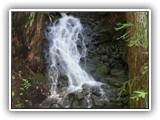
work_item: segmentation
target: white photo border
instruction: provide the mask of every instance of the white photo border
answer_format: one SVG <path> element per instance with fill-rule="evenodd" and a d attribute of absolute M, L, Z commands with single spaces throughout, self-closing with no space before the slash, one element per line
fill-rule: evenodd
<path fill-rule="evenodd" d="M 150 111 L 151 109 L 151 10 L 149 9 L 10 9 L 9 12 L 9 110 L 12 111 Z M 50 11 L 57 12 L 69 12 L 67 11 L 74 12 L 145 12 L 143 11 L 148 12 L 149 16 L 148 15 L 149 21 L 149 27 L 148 31 L 149 35 L 149 104 L 149 108 L 143 109 L 96 109 L 77 109 L 79 108 L 71 109 L 33 109 L 26 109 L 20 108 L 22 109 L 16 109 L 11 107 L 11 98 L 12 100 L 11 91 L 11 49 L 12 45 L 11 28 L 12 27 L 11 24 L 12 12 L 33 12 L 31 11 L 40 12 L 52 12 Z"/>

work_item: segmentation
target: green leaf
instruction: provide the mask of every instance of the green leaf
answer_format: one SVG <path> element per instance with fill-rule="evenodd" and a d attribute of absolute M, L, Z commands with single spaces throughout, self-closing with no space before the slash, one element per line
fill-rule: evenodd
<path fill-rule="evenodd" d="M 18 94 L 21 96 L 24 94 L 22 93 Z"/>
<path fill-rule="evenodd" d="M 118 31 L 122 29 L 126 28 L 130 26 L 133 26 L 135 24 L 129 23 L 124 24 L 120 23 L 115 24 L 119 27 L 113 28 L 117 31 Z"/>
<path fill-rule="evenodd" d="M 21 87 L 20 90 L 24 90 L 25 89 Z"/>
<path fill-rule="evenodd" d="M 141 97 L 144 98 L 145 98 L 145 94 L 142 94 Z"/>
<path fill-rule="evenodd" d="M 137 101 L 141 98 L 145 99 L 148 93 L 142 90 L 136 90 L 138 91 L 133 91 L 133 93 L 131 97 L 130 98 Z"/>
<path fill-rule="evenodd" d="M 19 71 L 19 77 L 23 77 L 21 75 L 22 71 Z"/>
<path fill-rule="evenodd" d="M 23 81 L 28 82 L 28 80 L 27 79 L 23 79 Z"/>
<path fill-rule="evenodd" d="M 12 76 L 12 80 L 15 80 L 15 76 L 13 74 Z"/>
<path fill-rule="evenodd" d="M 12 91 L 12 97 L 16 96 L 15 95 L 14 91 Z"/>

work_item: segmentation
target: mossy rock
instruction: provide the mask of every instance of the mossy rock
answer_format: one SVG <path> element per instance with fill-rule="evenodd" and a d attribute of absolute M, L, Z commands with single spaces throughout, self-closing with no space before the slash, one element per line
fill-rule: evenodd
<path fill-rule="evenodd" d="M 101 63 L 100 62 L 99 58 L 95 58 L 94 61 L 95 68 L 94 72 L 96 76 L 97 79 L 99 79 L 103 76 L 107 74 L 109 72 L 109 68 L 103 64 Z"/>
<path fill-rule="evenodd" d="M 86 100 L 84 99 L 79 102 L 80 108 L 87 108 L 88 106 L 88 104 Z"/>
<path fill-rule="evenodd" d="M 72 104 L 72 108 L 80 108 L 79 103 L 77 100 L 74 100 Z"/>

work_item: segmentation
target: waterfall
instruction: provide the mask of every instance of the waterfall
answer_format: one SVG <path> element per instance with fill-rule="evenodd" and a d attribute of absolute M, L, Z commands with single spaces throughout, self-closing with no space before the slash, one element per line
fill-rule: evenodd
<path fill-rule="evenodd" d="M 95 88 L 93 87 L 99 88 L 99 92 L 100 92 L 103 99 L 107 99 L 102 88 L 100 87 L 105 84 L 98 82 L 91 76 L 91 75 L 86 72 L 85 68 L 82 67 L 81 61 L 83 58 L 84 60 L 87 55 L 87 49 L 85 43 L 85 37 L 83 34 L 83 27 L 79 19 L 72 16 L 63 15 L 62 18 L 61 18 L 57 20 L 49 26 L 47 28 L 45 31 L 45 34 L 48 41 L 48 50 L 46 50 L 46 59 L 48 66 L 48 82 L 47 82 L 50 88 L 51 94 L 49 97 L 48 101 L 50 101 L 54 99 L 57 99 L 57 103 L 58 102 L 63 104 L 63 102 L 66 96 L 70 93 L 78 93 L 82 92 L 84 86 L 87 86 L 87 90 L 91 92 L 91 88 Z M 60 95 L 58 91 L 58 87 L 59 79 L 61 75 L 66 76 L 67 82 L 67 87 L 64 95 Z M 90 98 L 91 94 L 90 92 L 86 97 L 89 106 L 91 107 L 91 102 Z M 46 104 L 46 101 L 42 102 Z"/>

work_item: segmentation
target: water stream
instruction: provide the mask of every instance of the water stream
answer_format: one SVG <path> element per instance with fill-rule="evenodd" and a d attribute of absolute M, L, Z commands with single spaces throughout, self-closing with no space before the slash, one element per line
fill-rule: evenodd
<path fill-rule="evenodd" d="M 85 37 L 83 34 L 83 27 L 79 19 L 72 16 L 68 16 L 64 13 L 61 18 L 57 20 L 49 26 L 47 28 L 45 31 L 45 34 L 48 41 L 48 50 L 46 50 L 46 60 L 48 64 L 48 73 L 47 77 L 48 79 L 47 83 L 50 89 L 51 94 L 46 100 L 42 102 L 41 107 L 54 108 L 70 108 L 71 106 L 69 103 L 65 105 L 64 104 L 65 99 L 67 99 L 68 95 L 73 93 L 77 95 L 81 95 L 84 90 L 84 87 L 87 94 L 85 95 L 85 99 L 87 104 L 87 108 L 91 108 L 92 106 L 92 100 L 91 98 L 93 89 L 97 89 L 95 90 L 100 94 L 98 98 L 100 102 L 101 101 L 107 101 L 106 93 L 104 91 L 102 87 L 105 84 L 101 82 L 97 82 L 90 74 L 86 72 L 85 68 L 82 64 L 82 60 L 86 61 L 85 60 L 86 55 L 87 57 L 87 48 L 85 44 Z M 65 76 L 67 81 L 67 85 L 64 87 L 59 87 L 59 84 L 60 80 L 61 80 L 63 85 L 63 82 L 60 78 L 60 76 Z M 85 63 L 86 62 L 83 62 L 84 65 Z M 57 105 L 52 105 L 55 104 Z"/>

